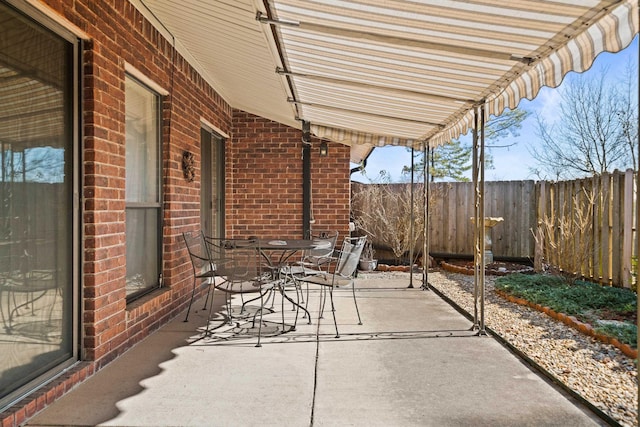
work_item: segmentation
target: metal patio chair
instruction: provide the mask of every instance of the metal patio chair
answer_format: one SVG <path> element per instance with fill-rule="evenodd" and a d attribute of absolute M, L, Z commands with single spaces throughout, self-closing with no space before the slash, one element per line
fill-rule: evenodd
<path fill-rule="evenodd" d="M 339 234 L 339 231 L 319 231 L 311 234 L 311 239 L 315 241 L 320 241 L 328 243 L 327 245 L 323 245 L 319 248 L 306 251 L 303 255 L 302 260 L 298 262 L 298 266 L 302 268 L 299 270 L 296 269 L 292 271 L 292 274 L 301 274 L 310 275 L 325 271 L 329 264 L 333 255 Z"/>
<path fill-rule="evenodd" d="M 258 341 L 256 347 L 260 347 L 263 322 L 263 313 L 265 309 L 271 311 L 265 308 L 265 295 L 274 289 L 278 282 L 272 280 L 270 275 L 262 272 L 263 259 L 258 240 L 252 239 L 223 239 L 204 237 L 204 241 L 212 263 L 215 267 L 215 272 L 218 280 L 214 279 L 211 290 L 211 302 L 205 335 L 210 334 L 210 326 L 213 308 L 213 300 L 216 289 L 225 293 L 225 306 L 227 314 L 228 324 L 233 325 L 234 314 L 232 304 L 233 295 L 240 295 L 242 299 L 241 307 L 238 317 L 248 318 L 244 314 L 248 303 L 259 300 L 260 304 L 254 313 L 250 315 L 253 329 L 258 321 Z M 244 301 L 243 295 L 248 293 L 256 293 L 259 295 L 248 301 Z"/>
<path fill-rule="evenodd" d="M 184 322 L 187 322 L 195 295 L 198 282 L 206 282 L 209 287 L 207 294 L 207 300 L 211 290 L 211 286 L 215 281 L 217 275 L 216 271 L 217 267 L 209 253 L 201 233 L 189 232 L 184 232 L 182 235 L 191 261 L 193 276 L 193 283 L 191 295 Z M 206 300 L 205 305 L 206 308 Z"/>
<path fill-rule="evenodd" d="M 318 231 L 311 234 L 311 240 L 322 242 L 321 246 L 317 248 L 304 251 L 301 260 L 294 263 L 281 271 L 285 274 L 292 276 L 305 276 L 319 274 L 326 271 L 332 258 L 337 240 L 339 235 L 339 231 Z M 302 303 L 308 300 L 309 292 L 308 283 L 306 289 L 306 299 L 303 295 L 302 290 L 298 287 L 300 294 Z"/>
<path fill-rule="evenodd" d="M 346 237 L 343 241 L 340 251 L 336 251 L 336 257 L 332 257 L 332 261 L 330 264 L 336 265 L 332 272 L 330 266 L 328 271 L 323 271 L 313 275 L 297 277 L 297 281 L 319 285 L 324 292 L 320 299 L 320 312 L 319 316 L 322 317 L 325 304 L 327 290 L 330 298 L 331 307 L 336 333 L 336 338 L 340 338 L 335 313 L 335 307 L 333 297 L 333 293 L 335 288 L 351 287 L 359 325 L 362 325 L 355 292 L 355 283 L 354 278 L 360 257 L 366 241 L 366 236 L 354 238 Z"/>

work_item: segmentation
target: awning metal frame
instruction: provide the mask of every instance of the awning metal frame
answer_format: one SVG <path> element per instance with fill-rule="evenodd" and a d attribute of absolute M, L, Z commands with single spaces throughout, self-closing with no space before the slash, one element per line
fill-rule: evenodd
<path fill-rule="evenodd" d="M 473 148 L 472 172 L 474 188 L 474 206 L 475 214 L 473 219 L 474 227 L 474 316 L 472 330 L 478 330 L 478 335 L 486 335 L 485 322 L 485 229 L 484 225 L 485 209 L 485 178 L 484 173 L 485 151 L 485 113 L 484 104 L 474 107 Z"/>

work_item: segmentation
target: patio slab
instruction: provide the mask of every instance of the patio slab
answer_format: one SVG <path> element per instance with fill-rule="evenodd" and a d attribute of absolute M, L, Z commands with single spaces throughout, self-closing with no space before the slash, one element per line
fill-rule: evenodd
<path fill-rule="evenodd" d="M 476 336 L 467 320 L 432 292 L 407 288 L 408 274 L 385 275 L 374 273 L 359 276 L 358 301 L 364 325 L 358 325 L 350 291 L 338 291 L 335 299 L 340 338 L 336 339 L 331 313 L 326 311 L 323 319 L 318 321 L 319 292 L 312 292 L 309 305 L 313 321 L 309 326 L 302 320 L 294 332 L 263 338 L 263 346 L 255 349 L 256 339 L 252 336 L 238 336 L 219 328 L 213 337 L 203 338 L 202 329 L 207 313 L 198 309 L 187 324 L 179 316 L 31 420 L 29 426 L 73 425 L 136 426 L 251 426 L 255 425 L 300 426 L 487 426 L 558 425 L 587 426 L 605 425 L 531 370 L 490 336 Z M 293 321 L 290 306 L 285 306 L 287 321 Z M 277 322 L 281 312 L 268 315 Z"/>

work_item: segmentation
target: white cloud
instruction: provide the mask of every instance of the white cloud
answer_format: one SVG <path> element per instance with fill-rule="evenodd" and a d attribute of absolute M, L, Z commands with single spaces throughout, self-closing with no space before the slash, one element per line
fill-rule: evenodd
<path fill-rule="evenodd" d="M 543 119 L 547 123 L 550 125 L 554 124 L 560 116 L 562 92 L 562 87 L 554 88 L 543 87 L 534 101 L 531 102 L 529 108 L 531 110 Z"/>

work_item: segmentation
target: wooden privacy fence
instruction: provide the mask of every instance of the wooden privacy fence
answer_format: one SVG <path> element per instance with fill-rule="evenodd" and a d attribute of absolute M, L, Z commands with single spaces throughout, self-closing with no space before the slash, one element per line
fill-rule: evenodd
<path fill-rule="evenodd" d="M 498 259 L 529 259 L 540 267 L 547 264 L 604 284 L 631 287 L 631 267 L 634 256 L 635 174 L 631 169 L 625 172 L 616 171 L 587 179 L 560 182 L 506 181 L 485 183 L 485 215 L 489 217 L 503 217 L 503 221 L 490 230 L 493 256 Z M 447 256 L 473 256 L 473 244 L 474 186 L 472 182 L 431 183 L 429 228 L 430 236 L 430 253 Z M 364 198 L 356 196 L 370 185 L 400 185 L 396 184 L 367 184 L 353 183 L 352 196 L 354 216 L 363 209 L 384 209 L 386 200 L 367 201 L 369 207 L 361 206 Z M 423 239 L 417 239 L 416 251 L 421 252 Z M 416 183 L 415 190 L 418 195 L 423 191 L 422 185 Z M 386 243 L 373 239 L 377 246 L 384 247 Z M 422 203 L 422 197 L 416 196 L 416 203 Z M 422 234 L 422 224 L 415 232 Z"/>
<path fill-rule="evenodd" d="M 624 172 L 615 171 L 586 179 L 553 183 L 541 182 L 537 184 L 537 214 L 539 227 L 536 229 L 538 260 L 542 254 L 543 262 L 600 283 L 617 286 L 630 287 L 632 282 L 632 261 L 635 256 L 634 246 L 635 236 L 635 174 L 631 169 Z"/>

